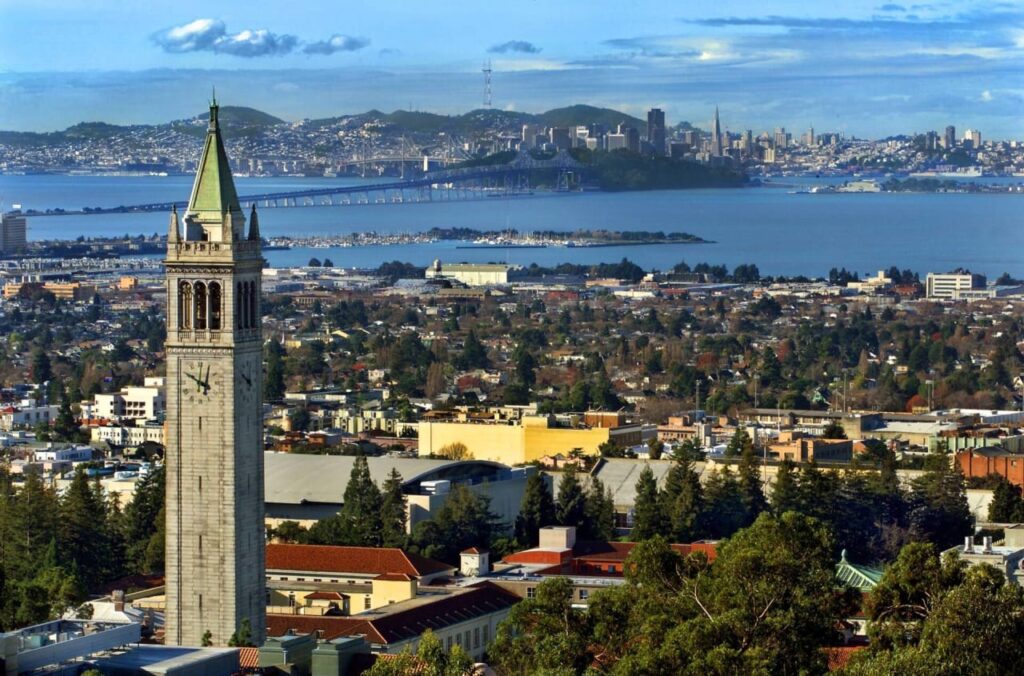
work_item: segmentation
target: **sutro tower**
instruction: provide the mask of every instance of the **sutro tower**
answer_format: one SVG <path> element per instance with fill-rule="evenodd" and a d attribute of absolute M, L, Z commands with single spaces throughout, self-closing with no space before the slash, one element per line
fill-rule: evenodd
<path fill-rule="evenodd" d="M 484 77 L 484 98 L 483 102 L 486 109 L 490 109 L 492 106 L 492 87 L 491 83 L 492 69 L 490 59 L 484 63 L 482 70 Z"/>

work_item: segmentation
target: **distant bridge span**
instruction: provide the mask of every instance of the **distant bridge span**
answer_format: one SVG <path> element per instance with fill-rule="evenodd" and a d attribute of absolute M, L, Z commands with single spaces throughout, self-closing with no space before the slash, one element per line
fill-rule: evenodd
<path fill-rule="evenodd" d="M 358 204 L 390 204 L 410 202 L 455 201 L 493 197 L 527 196 L 532 194 L 529 183 L 529 173 L 538 170 L 558 171 L 557 191 L 568 191 L 573 182 L 573 177 L 584 174 L 585 167 L 562 150 L 550 159 L 537 159 L 526 152 L 520 152 L 511 162 L 501 165 L 481 165 L 431 172 L 417 178 L 355 186 L 351 185 L 265 193 L 240 196 L 239 201 L 245 205 L 252 204 L 265 207 L 331 206 Z M 184 211 L 188 205 L 186 200 L 124 206 L 55 211 L 28 211 L 29 216 L 60 215 L 91 215 L 125 213 L 168 212 L 174 207 Z"/>

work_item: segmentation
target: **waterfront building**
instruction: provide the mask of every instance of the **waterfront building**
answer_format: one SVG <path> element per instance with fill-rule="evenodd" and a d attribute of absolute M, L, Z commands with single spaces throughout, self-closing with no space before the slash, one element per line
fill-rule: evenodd
<path fill-rule="evenodd" d="M 659 155 L 665 155 L 666 139 L 665 114 L 661 109 L 656 108 L 652 108 L 647 115 L 648 135 L 647 133 L 648 141 L 652 146 L 654 154 Z"/>
<path fill-rule="evenodd" d="M 506 285 L 522 271 L 522 267 L 517 265 L 470 263 L 443 264 L 438 258 L 425 272 L 425 278 L 430 279 L 439 279 L 446 278 L 455 280 L 468 286 L 481 286 Z"/>
<path fill-rule="evenodd" d="M 216 101 L 211 103 L 207 133 L 182 229 L 175 209 L 170 216 L 166 262 L 167 306 L 166 376 L 167 424 L 166 471 L 166 643 L 170 645 L 201 645 L 207 631 L 213 645 L 225 645 L 245 621 L 251 626 L 251 639 L 259 645 L 265 637 L 264 500 L 261 397 L 262 349 L 260 298 L 263 261 L 255 206 L 246 226 L 222 140 Z"/>

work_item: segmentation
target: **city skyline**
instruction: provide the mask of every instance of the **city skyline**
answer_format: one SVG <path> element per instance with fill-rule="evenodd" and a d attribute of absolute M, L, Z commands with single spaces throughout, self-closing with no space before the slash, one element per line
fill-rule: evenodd
<path fill-rule="evenodd" d="M 161 122 L 197 114 L 192 102 L 216 86 L 223 101 L 257 108 L 288 120 L 403 108 L 453 114 L 483 106 L 482 61 L 492 61 L 494 108 L 535 112 L 573 103 L 608 106 L 641 118 L 651 106 L 664 109 L 669 126 L 684 120 L 707 127 L 715 104 L 721 106 L 723 131 L 808 127 L 873 138 L 954 126 L 981 128 L 990 139 L 1024 138 L 1020 113 L 1024 100 L 1024 11 L 1017 4 L 968 2 L 917 4 L 847 2 L 809 14 L 796 3 L 776 2 L 768 10 L 756 3 L 696 4 L 683 16 L 647 1 L 622 10 L 610 4 L 561 3 L 557 12 L 526 8 L 465 7 L 454 3 L 379 5 L 344 14 L 315 2 L 299 13 L 263 2 L 217 7 L 188 2 L 151 7 L 90 3 L 89 10 L 58 0 L 28 7 L 0 1 L 0 53 L 6 66 L 0 73 L 0 130 L 50 131 L 91 119 L 121 124 Z"/>

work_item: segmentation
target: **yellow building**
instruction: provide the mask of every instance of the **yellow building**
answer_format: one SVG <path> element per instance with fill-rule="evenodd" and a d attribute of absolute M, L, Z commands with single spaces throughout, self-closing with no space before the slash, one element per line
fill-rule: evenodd
<path fill-rule="evenodd" d="M 523 415 L 518 418 L 506 419 L 496 412 L 492 417 L 463 413 L 450 420 L 421 420 L 418 427 L 419 451 L 420 456 L 442 454 L 442 449 L 458 444 L 466 446 L 467 459 L 486 460 L 512 465 L 527 463 L 552 455 L 568 455 L 574 451 L 587 455 L 597 455 L 602 444 L 612 441 L 621 446 L 630 446 L 641 443 L 641 426 L 630 424 L 614 426 L 587 426 L 572 418 L 567 425 L 559 425 L 554 416 L 538 415 Z"/>

